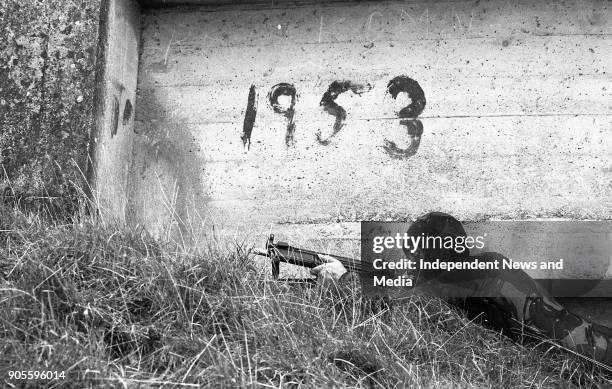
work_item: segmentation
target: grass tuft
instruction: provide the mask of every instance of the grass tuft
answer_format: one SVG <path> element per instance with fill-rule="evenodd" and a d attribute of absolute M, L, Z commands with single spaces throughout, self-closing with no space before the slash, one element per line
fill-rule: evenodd
<path fill-rule="evenodd" d="M 75 387 L 238 387 L 477 388 L 519 388 L 604 387 L 612 385 L 607 373 L 571 355 L 556 351 L 546 344 L 522 346 L 467 319 L 465 315 L 437 299 L 415 296 L 389 310 L 377 307 L 356 293 L 339 295 L 336 290 L 275 283 L 241 251 L 229 252 L 209 247 L 203 250 L 180 250 L 151 238 L 144 230 L 113 227 L 84 217 L 65 225 L 14 210 L 0 209 L 0 376 L 6 386 L 21 387 L 24 383 L 8 379 L 8 370 L 65 371 L 66 380 L 28 382 L 24 386 Z"/>

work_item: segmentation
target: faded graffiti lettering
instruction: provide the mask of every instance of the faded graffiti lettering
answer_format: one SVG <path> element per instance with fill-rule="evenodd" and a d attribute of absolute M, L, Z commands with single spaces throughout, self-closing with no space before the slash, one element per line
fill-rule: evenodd
<path fill-rule="evenodd" d="M 113 110 L 111 128 L 111 139 L 117 134 L 119 121 L 120 109 L 120 105 L 119 100 L 115 95 L 113 98 Z"/>

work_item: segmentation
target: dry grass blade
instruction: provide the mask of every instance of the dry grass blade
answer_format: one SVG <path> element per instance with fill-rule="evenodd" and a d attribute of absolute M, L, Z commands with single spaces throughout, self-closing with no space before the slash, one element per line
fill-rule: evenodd
<path fill-rule="evenodd" d="M 71 224 L 50 222 L 12 210 L 4 210 L 0 233 L 0 376 L 7 387 L 20 386 L 7 380 L 9 370 L 45 370 L 66 372 L 66 380 L 49 383 L 55 387 L 150 387 L 154 388 L 185 387 L 223 388 L 246 387 L 282 387 L 393 388 L 416 387 L 509 388 L 612 387 L 611 375 L 605 369 L 555 348 L 546 353 L 548 343 L 519 345 L 471 321 L 440 300 L 414 295 L 389 310 L 376 310 L 356 292 L 340 298 L 336 290 L 276 283 L 251 263 L 244 245 L 237 244 L 234 250 L 220 249 L 213 240 L 204 245 L 206 250 L 177 250 L 177 245 L 154 240 L 141 229 L 129 229 L 81 215 Z"/>

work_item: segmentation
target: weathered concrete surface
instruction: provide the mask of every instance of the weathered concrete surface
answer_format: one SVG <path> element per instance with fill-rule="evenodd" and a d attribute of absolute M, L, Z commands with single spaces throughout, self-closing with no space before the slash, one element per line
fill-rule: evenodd
<path fill-rule="evenodd" d="M 111 216 L 123 223 L 128 216 L 127 205 L 129 197 L 128 184 L 134 136 L 134 116 L 138 63 L 140 32 L 140 8 L 135 0 L 104 0 L 102 4 L 100 24 L 100 42 L 98 54 L 98 65 L 96 71 L 96 85 L 97 91 L 94 110 L 95 115 L 90 143 L 91 168 L 88 173 L 98 209 L 103 216 Z"/>
<path fill-rule="evenodd" d="M 359 220 L 409 220 L 430 210 L 445 211 L 467 222 L 493 218 L 522 220 L 559 218 L 568 221 L 612 219 L 612 88 L 610 74 L 612 46 L 612 12 L 608 2 L 493 2 L 354 2 L 321 4 L 194 7 L 143 10 L 134 130 L 107 148 L 109 156 L 98 170 L 109 199 L 121 197 L 119 207 L 110 206 L 113 215 L 145 226 L 156 235 L 170 234 L 185 239 L 221 240 L 263 242 L 267 233 L 316 249 L 347 254 L 356 253 Z M 409 93 L 395 94 L 388 85 L 410 84 Z M 286 91 L 285 96 L 272 93 L 274 86 Z M 531 241 L 535 248 L 545 240 Z M 574 275 L 584 276 L 582 267 Z"/>
<path fill-rule="evenodd" d="M 0 189 L 7 195 L 29 206 L 52 205 L 53 210 L 71 213 L 76 200 L 76 192 L 72 183 L 82 187 L 87 157 L 87 142 L 92 121 L 91 115 L 98 22 L 99 0 L 75 0 L 71 1 L 51 0 L 36 1 L 2 0 L 0 6 Z M 39 201 L 41 197 L 53 198 L 43 202 Z"/>
<path fill-rule="evenodd" d="M 199 218 L 190 225 L 214 224 L 217 230 L 248 231 L 274 223 L 307 225 L 364 220 L 407 220 L 431 209 L 449 212 L 461 219 L 558 217 L 578 219 L 608 219 L 612 217 L 610 153 L 612 149 L 612 89 L 610 84 L 612 13 L 607 2 L 462 2 L 416 2 L 354 3 L 289 7 L 275 6 L 227 9 L 174 8 L 145 11 L 135 126 L 150 145 L 163 143 L 166 157 L 137 165 L 145 178 L 132 182 L 134 212 L 159 225 L 158 210 L 172 204 L 180 219 Z M 398 111 L 411 101 L 407 98 L 394 100 L 387 91 L 388 81 L 402 73 L 416 80 L 423 89 L 428 104 L 418 118 L 424 129 L 420 138 L 398 120 Z M 372 86 L 365 94 L 342 93 L 335 102 L 346 110 L 345 127 L 333 135 L 334 117 L 319 104 L 332 81 L 345 80 Z M 296 128 L 289 147 L 287 143 L 288 116 L 272 110 L 268 94 L 273 84 L 292 83 L 299 94 L 291 117 Z M 251 84 L 257 89 L 257 113 L 250 136 L 250 148 L 244 147 L 244 117 Z M 415 153 L 389 153 L 388 139 L 404 150 L 412 145 Z M 150 207 L 151 190 L 156 190 L 163 207 Z"/>

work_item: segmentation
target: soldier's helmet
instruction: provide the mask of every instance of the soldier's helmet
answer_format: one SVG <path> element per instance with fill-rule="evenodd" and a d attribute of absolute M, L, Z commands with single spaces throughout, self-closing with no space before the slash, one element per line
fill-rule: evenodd
<path fill-rule="evenodd" d="M 452 238 L 454 242 L 459 237 L 466 237 L 466 232 L 462 224 L 454 217 L 448 214 L 440 212 L 430 212 L 416 219 L 407 230 L 407 235 L 416 237 L 418 236 L 434 238 L 438 237 L 441 239 L 428 239 L 429 244 L 421 250 L 424 261 L 432 261 L 438 259 L 442 261 L 462 261 L 469 258 L 469 249 L 464 247 L 461 253 L 452 248 L 439 247 L 435 242 L 448 241 L 448 237 Z M 407 256 L 411 256 L 409 250 L 403 249 Z"/>

